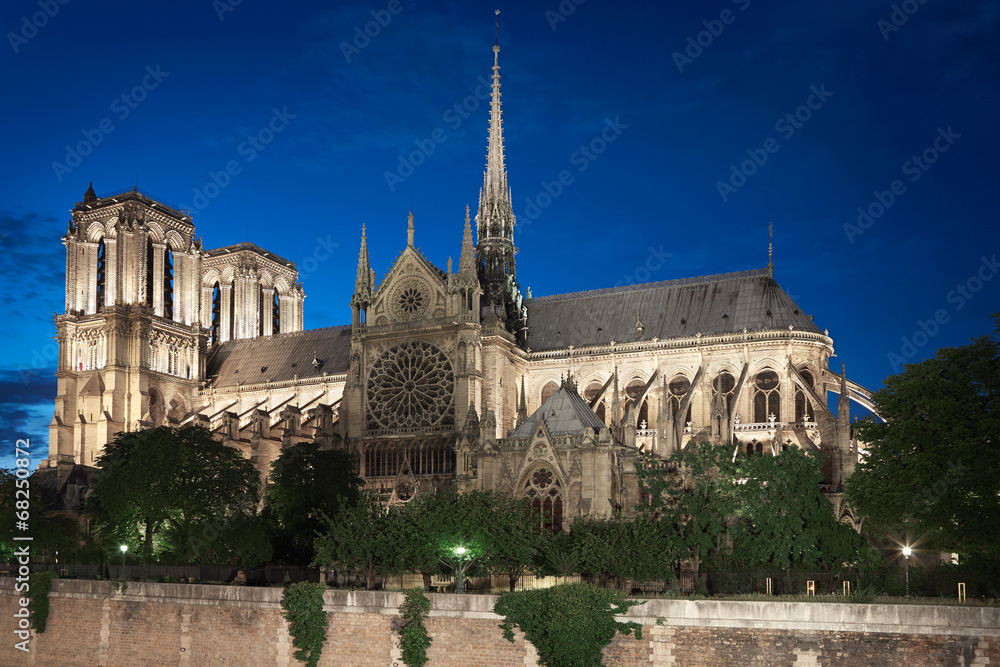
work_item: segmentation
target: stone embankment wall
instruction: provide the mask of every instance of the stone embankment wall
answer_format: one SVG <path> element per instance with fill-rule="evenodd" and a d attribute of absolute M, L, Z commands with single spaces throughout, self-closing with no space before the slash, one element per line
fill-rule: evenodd
<path fill-rule="evenodd" d="M 880 666 L 1000 665 L 1000 607 L 974 607 L 653 600 L 630 610 L 629 619 L 644 624 L 642 640 L 619 637 L 605 650 L 608 667 L 685 665 L 721 667 L 752 664 L 783 665 L 876 665 Z M 131 667 L 137 665 L 268 667 L 297 664 L 280 607 L 282 589 L 131 582 L 125 594 L 115 593 L 109 581 L 54 580 L 47 632 L 30 637 L 30 654 L 14 649 L 17 602 L 12 579 L 0 580 L 0 615 L 7 639 L 0 647 L 0 665 Z M 426 624 L 433 640 L 428 666 L 531 666 L 536 665 L 534 648 L 520 637 L 512 644 L 503 639 L 493 607 L 495 596 L 431 594 L 432 610 Z M 402 593 L 331 590 L 325 594 L 329 636 L 319 665 L 334 667 L 388 667 L 401 664 L 394 629 Z"/>

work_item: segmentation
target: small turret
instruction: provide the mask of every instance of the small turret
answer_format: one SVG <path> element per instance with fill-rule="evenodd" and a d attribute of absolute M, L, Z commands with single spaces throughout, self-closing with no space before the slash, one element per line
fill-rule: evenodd
<path fill-rule="evenodd" d="M 355 290 L 351 300 L 351 304 L 353 316 L 352 326 L 357 327 L 365 324 L 365 317 L 367 309 L 371 306 L 373 295 L 374 272 L 370 269 L 366 237 L 366 230 L 363 224 L 357 271 Z"/>

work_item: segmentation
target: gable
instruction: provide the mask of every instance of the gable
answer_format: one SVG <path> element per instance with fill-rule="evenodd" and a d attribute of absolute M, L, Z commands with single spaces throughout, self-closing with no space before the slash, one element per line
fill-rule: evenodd
<path fill-rule="evenodd" d="M 412 247 L 407 247 L 396 260 L 386 276 L 375 292 L 371 313 L 371 323 L 377 326 L 382 325 L 414 321 L 422 319 L 439 318 L 446 316 L 446 274 L 432 264 Z"/>

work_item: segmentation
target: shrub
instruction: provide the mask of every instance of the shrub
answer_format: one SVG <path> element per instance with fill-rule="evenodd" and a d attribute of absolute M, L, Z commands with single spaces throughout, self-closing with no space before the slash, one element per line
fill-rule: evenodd
<path fill-rule="evenodd" d="M 599 588 L 586 583 L 573 583 L 550 588 L 503 593 L 494 607 L 494 612 L 506 618 L 501 626 L 506 640 L 514 642 L 513 628 L 519 628 L 536 648 L 540 665 L 546 667 L 596 667 L 602 664 L 602 651 L 619 632 L 626 635 L 634 633 L 635 639 L 641 639 L 641 625 L 633 622 L 623 623 L 615 621 L 615 615 L 625 613 L 630 607 L 641 603 L 634 600 L 626 600 L 623 592 Z"/>

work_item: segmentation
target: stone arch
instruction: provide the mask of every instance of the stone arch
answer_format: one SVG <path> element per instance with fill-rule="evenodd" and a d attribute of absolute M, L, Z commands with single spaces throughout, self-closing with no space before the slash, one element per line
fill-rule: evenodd
<path fill-rule="evenodd" d="M 165 234 L 164 241 L 165 245 L 173 252 L 183 252 L 185 245 L 183 239 L 179 233 L 175 230 L 171 230 Z"/>
<path fill-rule="evenodd" d="M 550 397 L 559 389 L 559 385 L 555 380 L 551 380 L 544 384 L 540 393 L 540 404 L 545 402 Z"/>
<path fill-rule="evenodd" d="M 147 233 L 149 240 L 155 243 L 163 243 L 165 239 L 165 234 L 162 228 L 155 222 L 148 222 L 146 226 L 147 228 Z"/>
<path fill-rule="evenodd" d="M 214 267 L 207 270 L 203 273 L 202 284 L 205 287 L 214 287 L 217 282 L 221 283 L 221 276 L 218 270 Z"/>
<path fill-rule="evenodd" d="M 260 287 L 267 289 L 273 289 L 274 285 L 274 278 L 272 274 L 266 269 L 261 268 L 259 275 L 259 279 Z"/>
<path fill-rule="evenodd" d="M 279 275 L 274 279 L 273 284 L 274 289 L 282 296 L 288 296 L 291 292 L 291 287 L 285 277 Z"/>
<path fill-rule="evenodd" d="M 99 221 L 95 221 L 87 228 L 87 242 L 96 243 L 106 236 L 106 231 L 103 225 Z"/>

